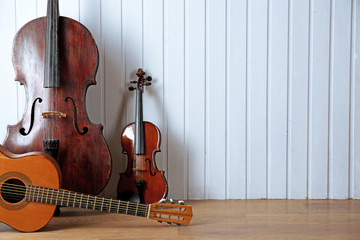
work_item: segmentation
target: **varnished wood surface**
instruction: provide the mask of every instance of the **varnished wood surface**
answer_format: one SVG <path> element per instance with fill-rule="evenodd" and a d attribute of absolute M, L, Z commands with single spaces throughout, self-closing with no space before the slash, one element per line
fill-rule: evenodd
<path fill-rule="evenodd" d="M 360 200 L 209 200 L 205 201 L 186 201 L 186 204 L 192 204 L 194 216 L 189 226 L 172 226 L 165 224 L 161 224 L 152 220 L 121 215 L 67 208 L 62 209 L 61 217 L 54 217 L 41 231 L 33 233 L 20 233 L 4 224 L 0 224 L 0 239 L 360 239 Z"/>

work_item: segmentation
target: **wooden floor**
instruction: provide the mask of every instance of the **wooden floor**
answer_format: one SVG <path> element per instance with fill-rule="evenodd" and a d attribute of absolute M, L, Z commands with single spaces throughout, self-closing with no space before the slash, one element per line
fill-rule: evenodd
<path fill-rule="evenodd" d="M 105 213 L 69 208 L 63 208 L 60 216 L 52 218 L 48 225 L 39 232 L 31 233 L 21 233 L 0 222 L 0 239 L 136 239 L 342 239 L 360 239 L 360 200 L 209 200 L 207 201 L 187 201 L 186 204 L 192 204 L 194 215 L 189 226 L 178 226 L 163 224 L 147 219 L 117 214 Z"/>

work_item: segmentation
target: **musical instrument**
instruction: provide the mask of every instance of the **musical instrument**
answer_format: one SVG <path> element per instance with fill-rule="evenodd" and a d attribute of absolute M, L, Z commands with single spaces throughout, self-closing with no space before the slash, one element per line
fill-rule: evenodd
<path fill-rule="evenodd" d="M 13 154 L 6 150 L 4 147 L 0 146 L 0 221 L 5 223 L 18 230 L 26 232 L 36 231 L 46 225 L 53 215 L 56 205 L 73 207 L 103 211 L 149 218 L 157 221 L 184 225 L 189 223 L 192 217 L 192 207 L 190 206 L 163 203 L 143 204 L 103 198 L 65 190 L 59 188 L 61 180 L 61 172 L 57 162 L 48 155 L 41 152 L 36 152 L 19 155 Z"/>
<path fill-rule="evenodd" d="M 98 50 L 94 39 L 89 31 L 80 23 L 69 18 L 59 16 L 58 0 L 48 0 L 47 17 L 38 18 L 29 22 L 18 31 L 13 43 L 13 64 L 16 74 L 15 80 L 25 86 L 27 103 L 22 119 L 15 125 L 8 126 L 8 133 L 3 145 L 13 153 L 21 153 L 39 151 L 47 153 L 57 160 L 62 171 L 63 180 L 62 187 L 71 190 L 96 195 L 101 192 L 109 180 L 111 169 L 111 158 L 110 153 L 102 133 L 103 125 L 91 123 L 87 115 L 85 103 L 86 91 L 89 86 L 96 84 L 95 77 L 98 65 Z"/>
<path fill-rule="evenodd" d="M 143 121 L 143 104 L 142 97 L 144 86 L 148 86 L 152 84 L 149 82 L 153 79 L 149 76 L 145 78 L 145 72 L 140 68 L 137 72 L 138 80 L 130 83 L 136 84 L 136 87 L 131 86 L 128 90 L 136 92 L 136 112 L 135 121 L 126 126 L 121 135 L 121 141 L 123 149 L 123 153 L 127 154 L 128 160 L 127 169 L 120 176 L 117 189 L 118 199 L 144 203 L 150 203 L 157 202 L 161 199 L 166 197 L 167 193 L 167 183 L 164 175 L 164 171 L 159 171 L 156 166 L 154 157 L 156 153 L 160 151 L 160 131 L 155 125 L 150 122 Z"/>

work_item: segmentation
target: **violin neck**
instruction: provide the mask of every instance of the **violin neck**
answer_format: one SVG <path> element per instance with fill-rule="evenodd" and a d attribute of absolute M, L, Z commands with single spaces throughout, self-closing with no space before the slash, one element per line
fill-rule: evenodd
<path fill-rule="evenodd" d="M 134 153 L 137 155 L 143 155 L 144 153 L 144 131 L 143 112 L 142 89 L 138 89 L 137 88 L 136 93 L 136 105 L 135 122 L 135 126 Z"/>
<path fill-rule="evenodd" d="M 59 60 L 59 51 L 58 36 L 59 14 L 59 7 L 58 0 L 48 0 L 47 9 L 47 23 L 46 30 L 45 65 L 44 88 L 56 88 L 60 87 L 60 83 Z"/>

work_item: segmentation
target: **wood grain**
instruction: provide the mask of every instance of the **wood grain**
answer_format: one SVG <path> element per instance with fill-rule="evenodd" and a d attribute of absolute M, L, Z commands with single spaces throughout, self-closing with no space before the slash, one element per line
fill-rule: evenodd
<path fill-rule="evenodd" d="M 4 224 L 0 224 L 0 239 L 287 239 L 360 239 L 360 200 L 208 200 L 206 201 L 187 201 L 186 204 L 192 204 L 194 216 L 189 226 L 170 226 L 145 219 L 128 216 L 66 208 L 62 209 L 61 217 L 55 217 L 39 232 L 28 234 L 16 231 Z"/>

